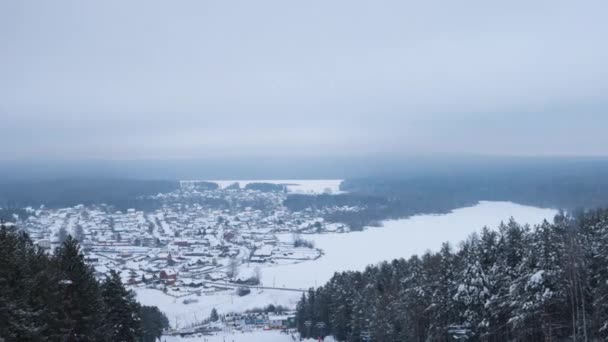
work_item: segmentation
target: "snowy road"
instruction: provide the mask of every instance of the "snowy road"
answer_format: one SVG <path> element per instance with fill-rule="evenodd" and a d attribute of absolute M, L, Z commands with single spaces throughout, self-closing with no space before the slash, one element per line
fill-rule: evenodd
<path fill-rule="evenodd" d="M 244 287 L 249 288 L 252 290 L 271 290 L 286 291 L 297 292 L 301 293 L 306 291 L 308 289 L 277 287 L 250 285 L 241 284 L 227 283 L 215 282 L 203 281 L 203 284 L 216 286 L 221 287 L 226 287 L 235 288 Z"/>

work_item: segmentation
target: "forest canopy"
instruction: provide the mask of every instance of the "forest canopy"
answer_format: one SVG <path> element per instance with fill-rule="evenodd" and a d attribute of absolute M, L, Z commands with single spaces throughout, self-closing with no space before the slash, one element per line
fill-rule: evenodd
<path fill-rule="evenodd" d="M 125 288 L 118 273 L 111 271 L 102 282 L 95 278 L 93 269 L 85 263 L 83 254 L 77 241 L 70 236 L 50 256 L 33 243 L 27 234 L 0 224 L 0 341 L 67 341 L 71 342 L 94 341 L 139 341 L 152 342 L 159 338 L 163 330 L 169 326 L 167 318 L 157 308 L 142 306 L 135 300 L 134 294 Z"/>
<path fill-rule="evenodd" d="M 440 251 L 370 266 L 363 272 L 338 272 L 323 286 L 309 291 L 300 301 L 297 307 L 298 330 L 305 336 L 333 335 L 340 341 L 363 341 L 363 336 L 371 336 L 373 341 L 568 341 L 607 340 L 608 334 L 608 209 L 589 212 L 576 218 L 558 215 L 553 223 L 545 222 L 535 227 L 523 226 L 512 220 L 506 224 L 501 224 L 496 231 L 485 228 L 479 235 L 474 235 L 455 248 L 446 243 Z M 323 331 L 311 329 L 306 325 L 307 321 L 326 324 Z"/>

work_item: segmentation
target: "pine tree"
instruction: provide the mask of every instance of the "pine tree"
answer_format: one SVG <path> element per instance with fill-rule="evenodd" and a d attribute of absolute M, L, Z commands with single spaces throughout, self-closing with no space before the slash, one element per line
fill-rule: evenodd
<path fill-rule="evenodd" d="M 216 309 L 214 308 L 213 308 L 210 314 L 209 320 L 212 322 L 215 322 L 219 320 L 219 317 Z"/>
<path fill-rule="evenodd" d="M 349 325 L 352 315 L 352 301 L 354 294 L 356 284 L 354 284 L 350 281 L 351 277 L 348 273 L 343 273 L 341 274 L 336 274 L 327 286 L 334 295 L 330 297 L 329 310 L 329 322 L 332 335 L 339 340 L 346 340 Z"/>
<path fill-rule="evenodd" d="M 378 265 L 378 272 L 373 281 L 374 285 L 373 303 L 374 307 L 372 319 L 373 334 L 377 340 L 389 341 L 397 339 L 400 332 L 397 321 L 394 319 L 398 314 L 400 307 L 398 301 L 398 297 L 399 281 L 395 278 L 394 263 L 384 262 Z"/>
<path fill-rule="evenodd" d="M 429 330 L 429 338 L 434 341 L 446 341 L 450 340 L 449 327 L 456 322 L 456 316 L 454 312 L 452 298 L 454 297 L 455 279 L 455 270 L 456 266 L 450 245 L 448 243 L 444 243 L 437 257 L 439 258 L 437 267 L 434 278 L 431 282 L 431 299 L 432 303 L 429 308 L 430 323 Z"/>
<path fill-rule="evenodd" d="M 99 327 L 103 317 L 102 312 L 102 301 L 99 286 L 94 276 L 94 272 L 84 261 L 84 257 L 76 240 L 69 235 L 62 245 L 55 250 L 54 263 L 60 278 L 62 306 L 59 318 L 62 340 L 67 341 L 94 341 L 100 339 L 102 332 Z"/>
<path fill-rule="evenodd" d="M 168 319 L 155 307 L 140 308 L 130 293 L 126 292 L 117 274 L 112 274 L 103 285 L 104 295 L 103 300 L 99 285 L 94 277 L 92 269 L 85 264 L 77 242 L 68 236 L 65 241 L 56 251 L 52 258 L 34 244 L 26 234 L 0 225 L 0 341 L 133 341 L 142 339 L 146 342 L 151 342 L 160 337 L 164 328 L 168 327 Z M 114 335 L 114 330 L 122 331 L 137 332 L 128 337 Z M 129 307 L 130 313 L 118 319 L 118 312 L 126 313 L 125 307 Z M 139 313 L 145 313 L 146 319 L 139 322 L 136 318 Z M 138 333 L 141 325 L 144 334 Z"/>
<path fill-rule="evenodd" d="M 466 266 L 459 276 L 457 282 L 457 290 L 454 299 L 460 309 L 460 326 L 469 338 L 473 337 L 478 338 L 486 335 L 489 325 L 489 317 L 486 315 L 485 304 L 490 297 L 489 280 L 482 264 L 483 259 L 481 251 L 480 242 L 477 236 L 473 235 L 464 245 L 461 253 Z"/>
<path fill-rule="evenodd" d="M 428 262 L 430 255 L 426 254 L 421 259 L 416 255 L 410 258 L 406 265 L 406 276 L 401 280 L 402 284 L 400 291 L 400 307 L 402 313 L 400 323 L 403 327 L 401 339 L 406 340 L 420 341 L 424 340 L 429 324 L 428 314 L 427 310 L 431 303 L 430 293 L 430 288 L 426 286 L 428 283 L 428 274 L 425 270 L 425 266 Z"/>
<path fill-rule="evenodd" d="M 316 298 L 316 293 L 314 288 L 310 288 L 308 292 L 308 297 L 307 304 L 304 309 L 305 316 L 310 323 L 314 324 L 316 320 L 315 314 Z M 312 326 L 306 327 L 306 337 L 309 338 L 314 336 L 314 330 Z"/>
<path fill-rule="evenodd" d="M 162 336 L 163 330 L 169 327 L 169 322 L 167 318 L 157 307 L 147 306 L 140 306 L 139 311 L 139 315 L 141 318 L 141 326 L 142 336 L 143 342 L 156 342 Z"/>
<path fill-rule="evenodd" d="M 105 309 L 103 321 L 106 338 L 110 341 L 131 342 L 137 340 L 140 334 L 140 321 L 138 305 L 134 298 L 134 294 L 126 290 L 118 273 L 112 270 L 103 283 L 101 291 Z"/>
<path fill-rule="evenodd" d="M 45 253 L 42 249 L 37 249 L 31 260 L 31 267 L 32 275 L 27 286 L 31 289 L 29 297 L 31 304 L 38 314 L 35 323 L 47 340 L 51 341 L 60 339 L 63 335 L 60 328 L 60 320 L 62 309 L 62 286 L 60 283 L 61 278 L 56 271 L 52 261 Z"/>
<path fill-rule="evenodd" d="M 528 228 L 520 226 L 511 218 L 506 226 L 502 222 L 498 229 L 499 233 L 499 238 L 496 250 L 497 257 L 495 267 L 492 271 L 491 276 L 494 280 L 494 295 L 490 298 L 489 307 L 493 322 L 492 334 L 499 340 L 511 340 L 513 337 L 511 333 L 510 324 L 514 307 L 517 305 L 512 291 L 513 285 L 517 280 L 518 273 L 522 264 L 525 260 L 526 249 L 529 242 L 526 236 Z"/>
<path fill-rule="evenodd" d="M 583 218 L 584 221 L 581 226 L 585 233 L 586 239 L 583 243 L 587 248 L 588 271 L 591 275 L 589 284 L 592 289 L 590 292 L 590 306 L 593 311 L 591 322 L 591 331 L 599 336 L 604 340 L 608 339 L 608 266 L 608 230 L 608 210 L 603 210 L 599 211 L 595 211 Z"/>
<path fill-rule="evenodd" d="M 18 234 L 2 225 L 0 229 L 0 337 L 10 341 L 33 341 L 38 339 L 40 335 L 39 327 L 35 324 L 37 314 L 28 301 L 29 292 L 28 281 L 31 274 L 29 269 L 28 254 L 30 254 L 31 245 L 23 234 Z"/>
<path fill-rule="evenodd" d="M 296 323 L 298 332 L 303 336 L 306 334 L 306 328 L 305 323 L 309 318 L 307 314 L 306 307 L 308 306 L 306 294 L 304 293 L 303 292 L 301 298 L 297 304 L 296 309 Z"/>
<path fill-rule="evenodd" d="M 365 286 L 359 291 L 355 295 L 351 319 L 349 332 L 347 340 L 350 341 L 362 341 L 361 337 L 363 332 L 371 332 L 373 318 L 375 314 L 375 307 L 371 301 L 373 298 L 372 291 L 372 286 L 366 278 L 365 282 Z"/>

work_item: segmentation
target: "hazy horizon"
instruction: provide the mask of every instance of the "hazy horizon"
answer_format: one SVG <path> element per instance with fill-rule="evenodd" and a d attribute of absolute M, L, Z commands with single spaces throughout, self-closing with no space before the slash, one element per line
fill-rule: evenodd
<path fill-rule="evenodd" d="M 483 157 L 457 156 L 443 157 L 421 156 L 406 158 L 394 156 L 380 156 L 360 158 L 304 158 L 295 156 L 291 158 L 253 158 L 180 160 L 60 160 L 0 161 L 0 178 L 3 182 L 58 179 L 83 179 L 116 178 L 177 180 L 198 179 L 216 180 L 273 179 L 345 179 L 375 177 L 400 177 L 404 178 L 421 176 L 466 174 L 471 175 L 487 173 L 506 172 L 514 175 L 523 172 L 532 174 L 540 172 L 550 172 L 555 175 L 569 173 L 576 177 L 582 174 L 601 174 L 608 171 L 608 158 L 600 157 L 545 158 L 535 157 Z"/>

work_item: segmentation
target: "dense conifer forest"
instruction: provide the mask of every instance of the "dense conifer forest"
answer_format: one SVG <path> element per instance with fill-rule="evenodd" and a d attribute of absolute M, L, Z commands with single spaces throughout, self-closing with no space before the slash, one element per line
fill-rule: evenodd
<path fill-rule="evenodd" d="M 103 282 L 96 281 L 92 268 L 86 264 L 78 242 L 70 236 L 50 256 L 37 247 L 25 233 L 0 225 L 0 341 L 75 341 L 139 341 L 152 342 L 161 336 L 162 330 L 168 326 L 168 320 L 157 308 L 141 306 L 135 300 L 133 294 L 125 289 L 118 274 L 112 271 Z"/>
<path fill-rule="evenodd" d="M 10 182 L 0 182 L 0 208 L 21 208 L 29 206 L 36 207 L 42 205 L 52 208 L 59 208 L 73 206 L 81 204 L 88 205 L 105 203 L 121 210 L 132 208 L 146 209 L 155 204 L 141 198 L 143 196 L 154 195 L 175 190 L 180 184 L 176 181 L 160 181 L 125 179 L 76 179 L 36 180 L 26 180 Z"/>
<path fill-rule="evenodd" d="M 588 212 L 575 218 L 561 214 L 556 217 L 553 223 L 545 222 L 535 227 L 523 226 L 512 220 L 495 230 L 485 229 L 455 247 L 445 243 L 440 251 L 370 266 L 365 271 L 336 273 L 328 283 L 303 295 L 297 307 L 298 330 L 305 336 L 333 335 L 340 341 L 365 341 L 368 336 L 374 341 L 596 341 L 608 339 L 608 209 Z"/>
<path fill-rule="evenodd" d="M 344 193 L 337 195 L 290 195 L 284 203 L 288 208 L 295 211 L 313 208 L 358 207 L 357 211 L 339 211 L 332 210 L 324 217 L 327 221 L 345 223 L 355 230 L 371 225 L 375 225 L 382 220 L 403 218 L 419 214 L 437 214 L 446 213 L 458 208 L 474 205 L 480 201 L 507 201 L 531 206 L 562 209 L 574 212 L 584 209 L 596 209 L 608 206 L 608 182 L 604 176 L 608 169 L 608 165 L 604 163 L 573 165 L 563 163 L 554 165 L 536 165 L 532 167 L 515 166 L 502 169 L 487 169 L 482 172 L 468 169 L 451 172 L 435 172 L 405 176 L 379 177 L 348 179 L 342 182 L 340 188 Z"/>

